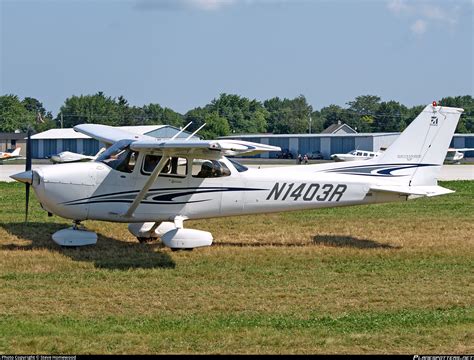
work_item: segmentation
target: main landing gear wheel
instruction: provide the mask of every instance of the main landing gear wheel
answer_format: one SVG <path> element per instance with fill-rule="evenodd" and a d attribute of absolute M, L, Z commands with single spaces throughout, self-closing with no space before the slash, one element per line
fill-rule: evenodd
<path fill-rule="evenodd" d="M 150 243 L 157 239 L 158 238 L 148 237 L 137 237 L 137 238 L 140 244 L 141 243 Z"/>
<path fill-rule="evenodd" d="M 171 248 L 171 251 L 175 252 L 180 251 L 193 251 L 193 248 Z"/>

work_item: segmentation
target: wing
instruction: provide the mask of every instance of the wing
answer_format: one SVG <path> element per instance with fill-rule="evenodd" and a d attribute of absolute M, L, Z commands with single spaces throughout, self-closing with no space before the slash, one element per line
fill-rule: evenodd
<path fill-rule="evenodd" d="M 158 150 L 165 151 L 170 153 L 184 155 L 189 154 L 198 155 L 204 158 L 213 158 L 219 155 L 233 156 L 242 154 L 251 155 L 271 151 L 281 151 L 280 147 L 238 140 L 192 140 L 186 141 L 181 139 L 171 140 L 158 139 L 150 136 L 137 134 L 110 126 L 94 124 L 83 124 L 74 126 L 74 130 L 89 136 L 107 144 L 112 144 L 121 140 L 135 140 L 130 146 L 132 150 L 141 151 L 151 151 Z"/>
<path fill-rule="evenodd" d="M 199 155 L 205 157 L 215 157 L 216 154 L 228 156 L 241 155 L 243 154 L 250 155 L 271 151 L 281 151 L 280 147 L 272 146 L 269 145 L 237 140 L 202 140 L 194 141 L 172 140 L 165 141 L 158 139 L 151 140 L 138 140 L 133 142 L 130 146 L 132 150 L 143 151 L 147 151 L 160 150 L 178 154 L 190 154 Z"/>
<path fill-rule="evenodd" d="M 121 140 L 154 140 L 155 138 L 150 136 L 137 134 L 111 126 L 96 124 L 83 124 L 74 126 L 74 130 L 96 139 L 100 141 L 109 145 Z"/>

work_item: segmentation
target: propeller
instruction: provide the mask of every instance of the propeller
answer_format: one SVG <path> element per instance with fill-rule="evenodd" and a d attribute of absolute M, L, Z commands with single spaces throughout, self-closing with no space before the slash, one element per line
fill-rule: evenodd
<path fill-rule="evenodd" d="M 25 172 L 30 171 L 32 167 L 32 163 L 31 144 L 31 130 L 29 127 L 27 133 L 26 153 Z M 25 210 L 25 223 L 27 222 L 28 218 L 29 200 L 30 186 L 30 182 L 25 182 L 26 188 Z"/>

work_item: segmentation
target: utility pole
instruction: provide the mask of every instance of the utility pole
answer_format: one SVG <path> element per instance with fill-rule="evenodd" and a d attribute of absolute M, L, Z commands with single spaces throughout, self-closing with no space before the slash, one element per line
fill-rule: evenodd
<path fill-rule="evenodd" d="M 309 134 L 311 134 L 312 128 L 311 129 L 312 123 L 312 118 L 310 114 L 309 121 Z"/>
<path fill-rule="evenodd" d="M 61 111 L 60 116 L 60 120 L 61 128 L 63 128 L 63 114 Z"/>

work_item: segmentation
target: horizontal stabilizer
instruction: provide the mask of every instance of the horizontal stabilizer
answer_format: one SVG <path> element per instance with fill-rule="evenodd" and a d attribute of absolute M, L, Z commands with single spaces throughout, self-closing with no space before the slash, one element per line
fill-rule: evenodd
<path fill-rule="evenodd" d="M 409 195 L 428 196 L 428 197 L 442 195 L 452 193 L 455 191 L 448 189 L 444 188 L 440 186 L 434 185 L 436 186 L 400 186 L 392 185 L 388 186 L 382 185 L 372 185 L 370 188 L 371 191 L 388 192 L 401 194 L 405 195 Z"/>

